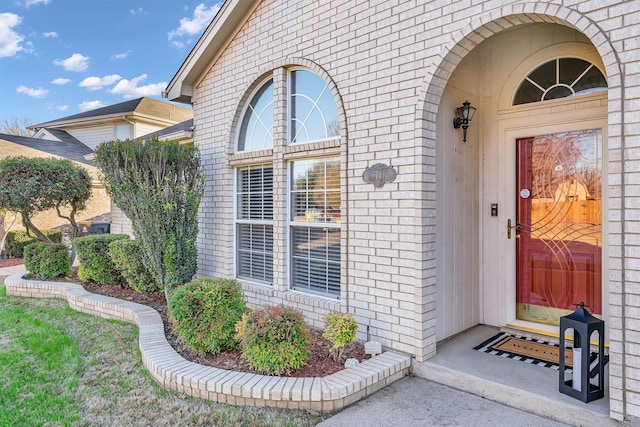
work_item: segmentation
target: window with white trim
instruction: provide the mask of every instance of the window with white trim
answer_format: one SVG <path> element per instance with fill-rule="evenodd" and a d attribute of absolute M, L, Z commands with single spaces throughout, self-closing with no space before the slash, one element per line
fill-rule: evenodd
<path fill-rule="evenodd" d="M 291 182 L 290 199 L 291 212 L 290 216 L 291 272 L 290 288 L 300 290 L 332 296 L 340 296 L 340 226 L 341 220 L 340 163 L 337 157 L 330 158 L 309 159 L 293 161 L 290 165 Z"/>
<path fill-rule="evenodd" d="M 271 164 L 241 167 L 237 169 L 237 183 L 236 198 L 237 217 L 236 219 L 237 277 L 256 281 L 266 284 L 272 284 L 273 278 L 273 168 Z"/>
<path fill-rule="evenodd" d="M 290 72 L 290 89 L 291 93 L 289 105 L 290 115 L 290 125 L 289 134 L 291 143 L 303 143 L 339 137 L 339 123 L 336 103 L 328 86 L 321 77 L 309 71 L 296 69 Z"/>
<path fill-rule="evenodd" d="M 278 271 L 289 271 L 287 288 L 332 297 L 340 296 L 341 237 L 340 161 L 337 156 L 340 133 L 338 109 L 330 88 L 320 76 L 310 71 L 297 67 L 289 70 L 286 79 L 269 79 L 254 92 L 242 116 L 238 133 L 237 152 L 242 152 L 241 161 L 245 164 L 251 163 L 254 155 L 257 163 L 237 167 L 236 186 L 236 254 L 237 278 L 273 285 L 274 262 L 285 262 L 289 264 Z M 288 235 L 288 259 L 284 256 L 285 248 L 274 248 L 274 227 L 279 223 L 283 229 L 275 229 L 278 235 Z M 285 215 L 284 211 L 274 210 L 274 200 L 280 200 L 282 209 L 285 201 L 289 201 L 288 221 L 274 222 L 274 216 Z M 274 182 L 284 182 L 285 176 L 273 177 L 274 171 L 287 172 L 290 183 L 288 190 L 274 187 Z M 281 145 L 274 148 L 272 162 L 265 164 L 265 151 L 253 154 L 249 152 L 272 148 L 276 143 Z M 304 149 L 309 158 L 299 159 L 299 148 L 292 147 L 312 143 L 321 143 Z M 275 128 L 284 130 L 286 137 L 279 141 L 274 139 Z M 275 93 L 284 95 L 283 102 L 275 103 Z M 274 252 L 282 254 L 274 260 Z M 274 195 L 274 191 L 288 192 Z M 289 157 L 296 152 L 294 160 Z"/>
<path fill-rule="evenodd" d="M 274 107 L 274 96 L 273 81 L 271 78 L 259 88 L 248 105 L 242 120 L 238 142 L 238 151 L 254 151 L 273 147 Z"/>
<path fill-rule="evenodd" d="M 117 140 L 119 140 L 124 141 L 132 138 L 132 125 L 128 123 L 124 124 L 117 124 L 116 123 L 114 133 L 116 141 Z"/>
<path fill-rule="evenodd" d="M 594 64 L 579 58 L 567 58 L 555 58 L 539 66 L 530 73 L 523 79 L 515 93 L 513 105 L 518 105 L 580 95 L 607 90 L 607 83 L 603 74 Z"/>

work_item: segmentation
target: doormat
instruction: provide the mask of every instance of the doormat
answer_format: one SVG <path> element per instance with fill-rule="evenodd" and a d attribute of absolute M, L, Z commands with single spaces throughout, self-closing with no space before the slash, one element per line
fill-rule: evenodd
<path fill-rule="evenodd" d="M 473 348 L 476 350 L 495 355 L 525 362 L 558 370 L 559 368 L 559 345 L 541 340 L 504 333 L 500 333 Z M 568 348 L 565 352 L 565 366 L 573 366 L 573 350 Z M 571 372 L 571 369 L 566 369 L 567 373 Z"/>

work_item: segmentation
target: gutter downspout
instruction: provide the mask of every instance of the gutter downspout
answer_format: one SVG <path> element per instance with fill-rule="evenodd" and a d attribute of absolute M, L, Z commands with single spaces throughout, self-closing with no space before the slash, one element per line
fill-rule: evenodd
<path fill-rule="evenodd" d="M 621 130 L 620 135 L 621 165 L 620 190 L 621 204 L 620 208 L 621 212 L 620 216 L 621 226 L 621 269 L 621 338 L 622 342 L 621 357 L 621 363 L 622 373 L 621 377 L 622 385 L 622 400 L 623 416 L 625 419 L 628 413 L 627 408 L 627 387 L 626 374 L 627 370 L 626 349 L 627 336 L 626 331 L 626 321 L 627 317 L 626 310 L 626 243 L 626 232 L 625 228 L 626 216 L 625 202 L 626 198 L 626 149 L 625 118 L 625 101 L 626 97 L 625 82 L 625 66 L 620 60 L 616 53 L 616 58 L 621 68 L 621 72 L 620 77 L 621 81 L 620 118 L 620 126 Z"/>
<path fill-rule="evenodd" d="M 130 139 L 134 139 L 135 137 L 135 123 L 131 121 L 127 118 L 127 115 L 123 115 L 122 117 L 124 121 L 125 121 L 131 125 L 132 127 L 130 135 Z"/>

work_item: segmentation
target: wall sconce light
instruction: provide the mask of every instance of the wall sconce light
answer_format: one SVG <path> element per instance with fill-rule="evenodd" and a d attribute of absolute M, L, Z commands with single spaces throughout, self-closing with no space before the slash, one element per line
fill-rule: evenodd
<path fill-rule="evenodd" d="M 453 125 L 455 129 L 462 127 L 463 131 L 463 142 L 466 142 L 467 129 L 469 124 L 475 114 L 476 108 L 472 106 L 468 100 L 464 102 L 462 107 L 456 108 L 456 118 L 454 118 Z"/>

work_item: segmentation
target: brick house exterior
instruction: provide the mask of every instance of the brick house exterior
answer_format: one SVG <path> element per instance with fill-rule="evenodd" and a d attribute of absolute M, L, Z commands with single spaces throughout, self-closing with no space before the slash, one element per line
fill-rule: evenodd
<path fill-rule="evenodd" d="M 527 188 L 518 188 L 517 143 L 539 136 L 564 137 L 588 130 L 598 143 L 595 188 L 587 192 L 599 219 L 595 257 L 595 287 L 609 347 L 608 390 L 611 418 L 640 417 L 640 291 L 638 221 L 638 154 L 640 123 L 639 1 L 481 1 L 470 3 L 451 1 L 227 1 L 167 87 L 167 98 L 194 105 L 194 142 L 200 148 L 208 184 L 201 206 L 199 245 L 199 276 L 240 277 L 251 304 L 283 304 L 297 307 L 318 327 L 322 315 L 331 311 L 353 312 L 359 324 L 359 338 L 368 334 L 386 347 L 411 354 L 418 365 L 437 353 L 438 342 L 480 323 L 557 335 L 557 325 L 520 317 L 518 238 L 508 238 L 507 220 L 517 221 L 522 200 L 539 198 Z M 319 77 L 335 103 L 337 132 L 299 142 L 292 134 L 298 119 L 292 94 L 296 88 L 292 75 Z M 559 96 L 537 80 L 546 67 L 556 67 L 549 75 L 561 80 L 565 64 L 585 64 L 584 73 L 577 72 L 561 90 L 570 91 L 585 74 L 593 77 L 585 90 Z M 269 103 L 268 144 L 247 149 L 247 127 L 265 95 Z M 306 166 L 307 204 L 316 190 L 323 195 L 322 225 L 315 222 L 318 213 L 298 211 L 300 182 L 295 171 Z M 466 99 L 478 109 L 469 126 L 466 143 L 451 123 L 457 109 Z M 268 192 L 268 209 L 264 202 L 255 218 L 242 210 L 255 207 L 241 188 L 253 177 L 261 179 L 263 203 Z M 392 166 L 397 175 L 380 187 L 364 181 L 363 174 L 376 164 Z M 300 248 L 316 248 L 311 236 L 323 237 L 326 261 L 297 253 Z M 263 233 L 262 251 L 245 247 L 244 230 Z M 323 294 L 311 268 L 315 261 L 331 280 Z M 539 102 L 518 102 L 528 85 L 545 93 Z M 337 193 L 340 197 L 338 220 L 326 206 Z M 339 165 L 339 185 L 328 171 L 336 161 Z M 311 176 L 325 184 L 311 188 Z M 261 266 L 261 279 L 253 274 Z"/>

